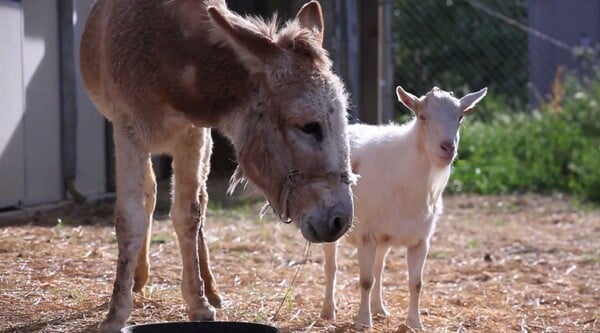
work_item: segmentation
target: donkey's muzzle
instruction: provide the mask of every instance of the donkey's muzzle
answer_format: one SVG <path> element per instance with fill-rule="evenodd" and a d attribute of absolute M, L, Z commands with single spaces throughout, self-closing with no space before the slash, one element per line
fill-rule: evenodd
<path fill-rule="evenodd" d="M 352 201 L 348 203 L 340 203 L 333 207 L 320 209 L 317 213 L 307 219 L 300 228 L 303 235 L 307 240 L 314 243 L 329 242 L 333 242 L 337 240 L 341 237 L 348 231 L 352 224 L 353 216 Z"/>

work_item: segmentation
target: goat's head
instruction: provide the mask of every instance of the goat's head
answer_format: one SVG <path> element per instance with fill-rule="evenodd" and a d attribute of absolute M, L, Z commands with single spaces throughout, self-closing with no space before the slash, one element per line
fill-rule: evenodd
<path fill-rule="evenodd" d="M 484 88 L 477 92 L 467 94 L 463 97 L 459 99 L 455 97 L 452 92 L 448 92 L 435 87 L 425 95 L 419 98 L 398 86 L 396 92 L 399 100 L 414 113 L 417 118 L 416 122 L 421 134 L 423 148 L 432 161 L 437 165 L 444 167 L 452 163 L 457 153 L 457 149 L 460 137 L 459 130 L 464 116 L 469 114 L 473 111 L 475 106 L 487 93 L 487 88 Z"/>
<path fill-rule="evenodd" d="M 239 119 L 238 141 L 234 140 L 240 170 L 247 179 L 262 190 L 274 211 L 284 220 L 292 220 L 297 224 L 305 238 L 312 242 L 329 242 L 338 240 L 352 225 L 353 207 L 350 185 L 354 177 L 350 169 L 348 141 L 345 131 L 346 127 L 347 95 L 340 80 L 331 71 L 331 62 L 322 46 L 323 30 L 323 20 L 320 5 L 314 0 L 303 6 L 295 18 L 278 31 L 274 24 L 254 19 L 249 25 L 247 19 L 226 15 L 213 6 L 208 9 L 209 16 L 222 34 L 227 45 L 231 47 L 257 83 L 257 99 L 251 101 L 248 114 Z"/>

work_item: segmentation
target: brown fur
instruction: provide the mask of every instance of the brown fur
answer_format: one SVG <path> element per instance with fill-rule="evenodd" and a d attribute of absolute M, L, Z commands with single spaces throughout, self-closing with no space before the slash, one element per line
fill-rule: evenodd
<path fill-rule="evenodd" d="M 216 127 L 233 142 L 242 174 L 260 189 L 275 209 L 282 209 L 280 198 L 288 174 L 294 169 L 308 175 L 349 172 L 345 111 L 347 98 L 340 80 L 331 72 L 331 62 L 322 46 L 323 22 L 320 5 L 313 0 L 302 8 L 295 19 L 278 28 L 275 19 L 268 21 L 252 17 L 242 17 L 228 10 L 223 0 L 99 0 L 94 5 L 83 33 L 80 52 L 81 70 L 88 93 L 102 114 L 113 123 L 116 152 L 117 178 L 116 228 L 119 247 L 119 263 L 108 315 L 100 330 L 115 333 L 124 325 L 132 309 L 131 291 L 142 291 L 149 278 L 148 254 L 152 215 L 156 199 L 156 184 L 150 161 L 150 153 L 166 153 L 173 156 L 174 172 L 174 188 L 171 215 L 178 238 L 183 263 L 182 290 L 191 320 L 213 320 L 221 301 L 210 267 L 204 227 L 208 199 L 206 188 L 212 144 L 209 127 Z M 336 240 L 350 227 L 352 213 L 352 197 L 348 183 L 323 185 L 321 180 L 294 189 L 285 200 L 290 215 L 308 240 L 317 242 Z M 319 123 L 321 141 L 302 128 L 309 123 Z"/>

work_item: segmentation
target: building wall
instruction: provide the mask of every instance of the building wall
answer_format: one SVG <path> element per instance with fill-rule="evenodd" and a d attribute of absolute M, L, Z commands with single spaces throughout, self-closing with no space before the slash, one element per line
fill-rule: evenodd
<path fill-rule="evenodd" d="M 56 0 L 23 0 L 24 29 L 23 46 L 23 72 L 25 99 L 24 131 L 25 135 L 25 196 L 24 205 L 32 205 L 62 200 L 62 177 L 60 155 L 60 105 L 58 21 Z"/>
<path fill-rule="evenodd" d="M 60 113 L 57 22 L 56 0 L 47 0 L 42 2 L 34 0 L 10 1 L 2 0 L 0 4 L 1 19 L 0 42 L 4 54 L 0 58 L 2 78 L 0 103 L 0 131 L 4 134 L 0 135 L 0 208 L 11 206 L 25 206 L 62 200 L 62 182 L 60 156 Z"/>
<path fill-rule="evenodd" d="M 600 1 L 580 0 L 529 0 L 528 7 L 528 22 L 530 27 L 546 35 L 544 38 L 529 33 L 529 71 L 530 81 L 538 92 L 544 97 L 550 93 L 553 80 L 558 66 L 563 65 L 567 68 L 577 70 L 581 69 L 572 51 L 572 47 L 580 46 L 586 44 L 594 45 L 600 43 Z"/>
<path fill-rule="evenodd" d="M 63 144 L 61 137 L 63 126 L 62 121 L 60 55 L 58 0 L 26 0 L 16 1 L 0 0 L 0 209 L 35 205 L 56 202 L 64 199 L 62 151 Z M 76 88 L 77 120 L 76 154 L 77 158 L 77 186 L 83 195 L 92 195 L 106 192 L 105 141 L 105 122 L 89 101 L 77 74 Z M 77 55 L 79 36 L 93 0 L 77 0 L 73 2 L 75 9 L 75 43 L 72 52 Z"/>
<path fill-rule="evenodd" d="M 22 45 L 22 10 L 20 4 L 3 0 L 0 0 L 0 47 L 0 92 L 0 208 L 18 205 L 24 199 L 25 191 L 24 153 L 23 120 L 24 113 L 23 104 Z"/>
<path fill-rule="evenodd" d="M 76 87 L 77 130 L 76 171 L 76 188 L 84 195 L 93 195 L 105 193 L 107 188 L 106 169 L 106 161 L 105 128 L 106 124 L 102 115 L 97 111 L 85 91 L 79 69 L 79 44 L 88 14 L 94 1 L 92 0 L 74 0 L 75 22 L 74 32 L 75 34 L 75 43 L 73 52 L 75 53 Z"/>

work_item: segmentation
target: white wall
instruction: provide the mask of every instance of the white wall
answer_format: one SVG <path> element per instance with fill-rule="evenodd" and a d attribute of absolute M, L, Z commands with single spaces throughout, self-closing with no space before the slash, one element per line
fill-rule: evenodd
<path fill-rule="evenodd" d="M 23 110 L 22 44 L 22 12 L 20 4 L 6 1 L 0 0 L 0 126 L 0 208 L 18 205 L 24 198 L 25 193 L 24 188 L 25 180 L 24 163 Z"/>
<path fill-rule="evenodd" d="M 59 60 L 59 46 L 57 4 L 56 0 L 22 0 L 24 19 L 23 59 L 23 68 L 25 99 L 25 116 L 24 121 L 25 143 L 25 198 L 23 204 L 28 205 L 60 201 L 63 197 L 61 162 L 61 141 L 60 134 L 61 126 Z"/>
<path fill-rule="evenodd" d="M 59 21 L 57 0 L 23 0 L 19 2 L 0 0 L 0 209 L 15 206 L 29 206 L 60 201 L 65 197 L 63 185 L 61 144 L 61 105 Z M 77 155 L 76 186 L 83 195 L 103 194 L 106 190 L 106 165 L 104 120 L 96 110 L 85 93 L 78 70 L 79 66 L 75 64 L 76 69 L 77 143 Z M 78 62 L 79 39 L 93 0 L 73 0 L 75 20 L 74 35 L 77 44 L 72 48 Z"/>
<path fill-rule="evenodd" d="M 76 185 L 79 191 L 85 195 L 90 195 L 104 193 L 106 189 L 105 126 L 104 119 L 98 111 L 97 111 L 85 92 L 79 70 L 79 56 L 78 47 L 81 34 L 85 25 L 85 21 L 93 3 L 93 0 L 77 0 L 73 2 L 76 15 L 75 33 L 76 47 L 75 51 L 77 72 L 76 82 L 77 86 L 77 108 L 78 112 L 77 143 L 77 166 Z"/>

